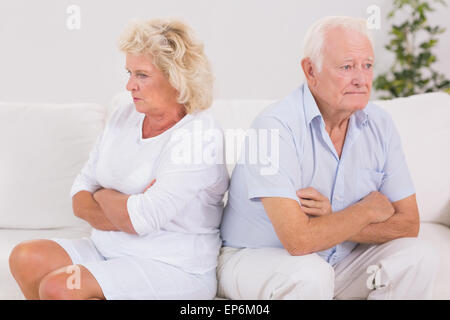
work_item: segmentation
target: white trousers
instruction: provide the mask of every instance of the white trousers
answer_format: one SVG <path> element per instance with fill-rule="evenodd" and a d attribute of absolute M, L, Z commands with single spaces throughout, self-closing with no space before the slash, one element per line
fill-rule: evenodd
<path fill-rule="evenodd" d="M 333 267 L 315 253 L 302 256 L 291 256 L 286 250 L 278 248 L 242 249 L 223 247 L 221 253 L 217 270 L 218 278 L 218 296 L 230 299 L 334 299 L 432 299 L 433 285 L 438 270 L 439 256 L 438 252 L 425 241 L 417 238 L 401 238 L 377 245 L 359 244 L 350 254 Z"/>

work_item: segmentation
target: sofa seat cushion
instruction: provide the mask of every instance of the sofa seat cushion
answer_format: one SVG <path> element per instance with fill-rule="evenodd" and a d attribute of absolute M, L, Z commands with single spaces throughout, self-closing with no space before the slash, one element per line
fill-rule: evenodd
<path fill-rule="evenodd" d="M 427 240 L 437 249 L 440 254 L 440 263 L 433 294 L 433 299 L 441 299 L 450 300 L 450 232 L 450 228 L 444 225 L 433 223 L 421 223 L 419 235 L 419 238 Z"/>

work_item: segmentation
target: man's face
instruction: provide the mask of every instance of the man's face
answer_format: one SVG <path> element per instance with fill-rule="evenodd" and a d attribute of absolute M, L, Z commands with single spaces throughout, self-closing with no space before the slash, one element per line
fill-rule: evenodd
<path fill-rule="evenodd" d="M 354 111 L 362 109 L 366 106 L 369 100 L 371 91 L 373 75 L 374 52 L 369 39 L 364 35 L 358 32 L 341 28 L 335 28 L 327 31 L 324 39 L 322 67 L 320 72 L 316 74 L 315 96 L 321 103 L 332 107 L 337 111 Z"/>

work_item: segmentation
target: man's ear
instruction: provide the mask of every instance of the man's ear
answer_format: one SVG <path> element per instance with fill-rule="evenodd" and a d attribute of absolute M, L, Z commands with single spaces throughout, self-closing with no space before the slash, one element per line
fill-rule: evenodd
<path fill-rule="evenodd" d="M 303 58 L 301 61 L 301 65 L 307 81 L 311 86 L 315 86 L 315 85 L 317 81 L 316 76 L 316 72 L 315 67 L 312 62 L 310 58 Z"/>

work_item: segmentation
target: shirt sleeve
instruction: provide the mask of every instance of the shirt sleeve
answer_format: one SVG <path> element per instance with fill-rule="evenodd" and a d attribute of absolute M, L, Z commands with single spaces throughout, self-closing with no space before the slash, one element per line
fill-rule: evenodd
<path fill-rule="evenodd" d="M 92 193 L 101 188 L 101 187 L 97 180 L 96 175 L 96 164 L 98 159 L 100 146 L 104 133 L 102 132 L 97 138 L 92 149 L 89 154 L 88 159 L 84 165 L 81 171 L 75 179 L 70 192 L 71 198 L 77 193 L 83 190 L 87 191 Z"/>
<path fill-rule="evenodd" d="M 391 128 L 389 138 L 387 145 L 387 150 L 386 161 L 383 170 L 384 174 L 382 184 L 379 191 L 384 194 L 392 202 L 394 202 L 405 198 L 415 193 L 415 188 L 411 177 L 409 171 L 402 147 L 400 136 L 391 118 Z"/>
<path fill-rule="evenodd" d="M 279 120 L 273 117 L 259 117 L 255 120 L 247 136 L 244 147 L 245 167 L 244 171 L 248 190 L 248 199 L 259 201 L 261 197 L 280 197 L 292 199 L 299 202 L 296 192 L 294 177 L 299 177 L 299 159 L 292 132 L 288 127 Z"/>
<path fill-rule="evenodd" d="M 228 186 L 228 177 L 223 158 L 219 159 L 223 154 L 223 134 L 221 134 L 221 139 L 214 148 L 202 149 L 210 155 L 204 156 L 210 160 L 199 164 L 187 163 L 174 163 L 173 158 L 170 151 L 165 154 L 161 161 L 161 167 L 158 171 L 155 184 L 144 193 L 131 195 L 128 199 L 127 204 L 127 209 L 133 226 L 138 235 L 144 235 L 156 232 L 162 228 L 176 216 L 183 213 L 184 208 L 192 201 L 198 201 L 197 195 L 206 189 L 219 187 L 221 190 L 214 190 L 219 194 L 225 192 Z M 226 183 L 222 184 L 220 183 L 226 179 Z"/>

